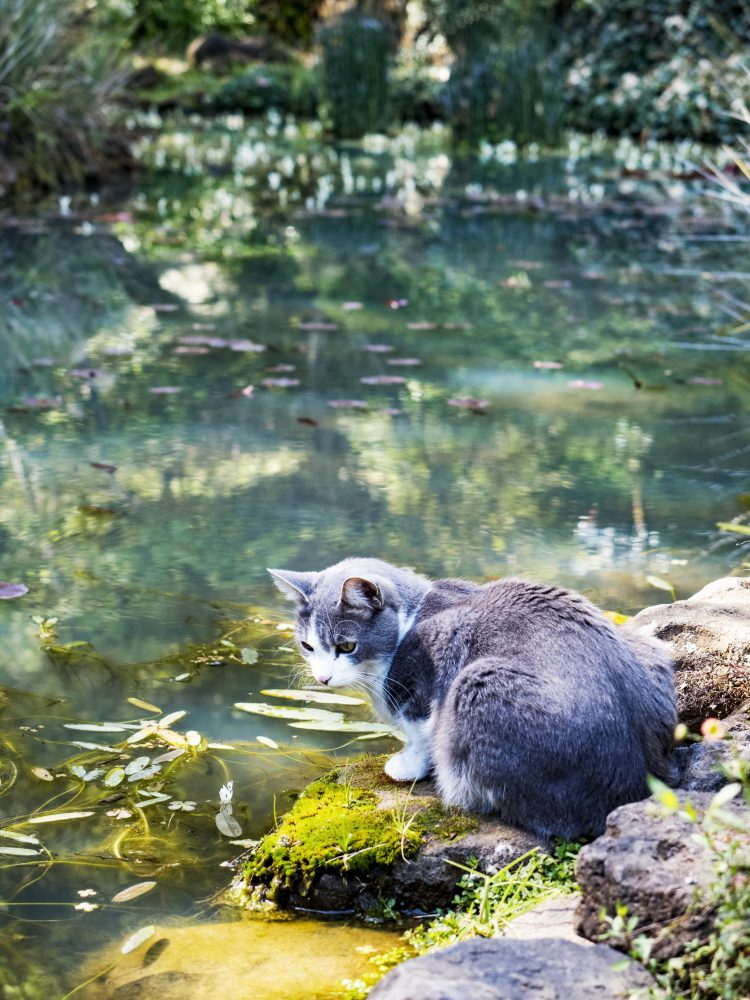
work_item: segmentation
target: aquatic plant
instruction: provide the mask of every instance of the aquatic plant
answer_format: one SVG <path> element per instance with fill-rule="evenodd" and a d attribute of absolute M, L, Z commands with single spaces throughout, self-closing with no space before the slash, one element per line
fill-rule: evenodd
<path fill-rule="evenodd" d="M 344 982 L 347 1000 L 362 1000 L 385 973 L 401 962 L 473 937 L 492 937 L 503 933 L 509 922 L 545 900 L 577 891 L 574 870 L 579 844 L 560 843 L 551 854 L 535 850 L 529 852 L 493 874 L 488 874 L 460 865 L 455 865 L 464 871 L 450 908 L 433 919 L 404 932 L 401 944 L 386 952 L 372 956 L 373 973 L 359 980 Z"/>

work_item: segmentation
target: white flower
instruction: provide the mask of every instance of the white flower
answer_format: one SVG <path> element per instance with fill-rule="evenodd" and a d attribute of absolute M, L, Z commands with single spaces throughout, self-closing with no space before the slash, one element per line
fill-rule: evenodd
<path fill-rule="evenodd" d="M 195 801 L 188 801 L 174 800 L 169 803 L 168 809 L 172 811 L 194 811 L 197 804 Z"/>
<path fill-rule="evenodd" d="M 83 898 L 96 895 L 97 891 L 93 889 L 90 888 L 86 889 L 82 889 L 77 891 L 78 896 Z"/>
<path fill-rule="evenodd" d="M 220 790 L 220 801 L 222 805 L 231 803 L 233 796 L 233 780 L 230 780 L 227 784 L 222 786 Z"/>
<path fill-rule="evenodd" d="M 91 912 L 99 908 L 99 904 L 94 904 L 87 902 L 81 902 L 76 904 L 74 908 L 76 910 L 86 912 Z"/>
<path fill-rule="evenodd" d="M 107 811 L 106 815 L 118 819 L 126 819 L 131 818 L 132 814 L 129 810 L 122 808 L 114 809 Z"/>

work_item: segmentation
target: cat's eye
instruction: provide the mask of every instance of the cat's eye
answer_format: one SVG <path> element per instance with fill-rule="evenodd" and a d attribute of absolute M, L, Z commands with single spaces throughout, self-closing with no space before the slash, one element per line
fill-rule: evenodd
<path fill-rule="evenodd" d="M 304 641 L 300 641 L 300 644 L 303 649 L 309 652 L 313 652 L 313 646 L 308 643 Z"/>
<path fill-rule="evenodd" d="M 356 642 L 352 641 L 346 641 L 337 644 L 335 648 L 337 653 L 342 654 L 348 654 L 353 653 L 356 648 Z"/>

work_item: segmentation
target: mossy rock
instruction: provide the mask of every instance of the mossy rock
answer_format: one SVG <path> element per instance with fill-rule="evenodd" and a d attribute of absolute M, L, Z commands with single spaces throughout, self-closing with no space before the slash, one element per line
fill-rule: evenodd
<path fill-rule="evenodd" d="M 483 870 L 494 871 L 544 842 L 489 818 L 444 809 L 432 782 L 420 782 L 411 787 L 393 782 L 382 772 L 386 757 L 368 757 L 337 769 L 309 785 L 273 831 L 262 840 L 233 886 L 233 898 L 254 905 L 268 901 L 278 906 L 375 915 L 428 912 L 449 903 L 462 872 L 452 862 L 464 865 L 476 859 Z"/>

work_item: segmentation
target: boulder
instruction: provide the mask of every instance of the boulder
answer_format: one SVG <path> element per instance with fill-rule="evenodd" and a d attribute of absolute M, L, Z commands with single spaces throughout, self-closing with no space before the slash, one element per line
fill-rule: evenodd
<path fill-rule="evenodd" d="M 725 718 L 750 698 L 750 578 L 726 577 L 713 582 L 687 600 L 647 608 L 632 618 L 627 627 L 661 639 L 670 649 L 674 658 L 679 717 L 690 727 L 696 727 L 707 717 Z"/>
<path fill-rule="evenodd" d="M 735 756 L 750 762 L 750 702 L 723 722 L 726 738 L 718 740 L 694 742 L 677 748 L 675 754 L 680 776 L 677 787 L 690 791 L 715 792 L 729 781 L 721 765 L 727 766 Z"/>
<path fill-rule="evenodd" d="M 371 1000 L 528 1000 L 531 996 L 544 1000 L 614 1000 L 619 997 L 631 997 L 639 989 L 645 991 L 654 982 L 642 966 L 632 962 L 622 969 L 622 954 L 604 945 L 585 947 L 578 943 L 558 939 L 514 940 L 506 938 L 468 940 L 405 962 L 393 969 L 370 993 Z"/>
<path fill-rule="evenodd" d="M 596 942 L 609 927 L 602 914 L 614 916 L 620 906 L 626 907 L 628 919 L 634 918 L 635 925 L 627 934 L 645 934 L 654 939 L 653 957 L 666 958 L 679 953 L 688 941 L 705 936 L 712 927 L 711 906 L 694 907 L 695 902 L 710 885 L 716 858 L 705 839 L 699 835 L 699 827 L 678 813 L 666 813 L 652 799 L 622 806 L 612 812 L 608 818 L 605 834 L 580 850 L 576 873 L 581 892 L 577 925 L 582 935 Z M 708 792 L 687 794 L 679 792 L 682 804 L 688 799 L 701 817 L 714 796 Z M 627 948 L 628 940 L 608 937 L 607 941 L 615 947 Z M 730 835 L 714 834 L 716 842 L 720 844 Z M 731 808 L 747 809 L 742 803 L 735 803 Z"/>
<path fill-rule="evenodd" d="M 450 903 L 463 872 L 459 866 L 477 862 L 481 870 L 493 873 L 533 849 L 550 847 L 548 843 L 490 817 L 481 817 L 444 809 L 432 782 L 417 782 L 412 789 L 397 785 L 381 770 L 386 757 L 364 759 L 337 770 L 308 786 L 274 831 L 262 840 L 229 891 L 233 901 L 252 905 L 269 901 L 281 907 L 376 916 L 395 905 L 402 914 L 429 913 Z"/>
<path fill-rule="evenodd" d="M 527 940 L 542 938 L 557 938 L 574 941 L 581 945 L 590 947 L 592 943 L 577 933 L 576 928 L 577 909 L 580 901 L 580 894 L 572 893 L 556 896 L 545 900 L 529 911 L 510 921 L 504 931 L 504 937 Z"/>

